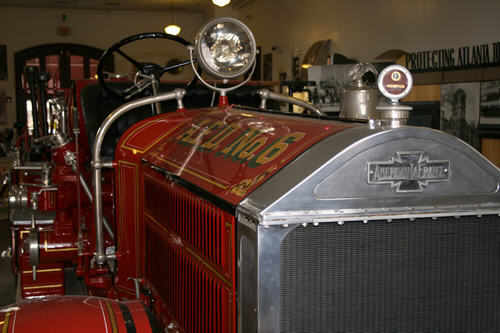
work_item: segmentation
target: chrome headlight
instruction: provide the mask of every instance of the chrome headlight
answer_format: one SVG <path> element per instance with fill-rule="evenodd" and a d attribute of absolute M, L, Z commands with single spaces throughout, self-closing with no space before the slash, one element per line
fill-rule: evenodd
<path fill-rule="evenodd" d="M 195 40 L 195 53 L 197 61 L 203 70 L 215 78 L 224 79 L 233 79 L 247 72 L 253 65 L 256 55 L 256 44 L 253 35 L 248 27 L 238 20 L 231 18 L 219 18 L 208 22 L 198 33 Z"/>

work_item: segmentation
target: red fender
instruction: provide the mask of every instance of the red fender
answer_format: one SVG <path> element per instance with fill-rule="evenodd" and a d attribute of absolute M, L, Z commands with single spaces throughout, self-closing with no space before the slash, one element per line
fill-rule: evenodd
<path fill-rule="evenodd" d="M 124 332 L 161 332 L 149 311 L 141 301 L 137 300 L 121 302 L 109 299 L 92 296 L 56 296 L 27 300 L 0 309 L 0 331 L 12 333 L 17 332 L 50 332 L 54 333 L 101 332 L 111 333 Z"/>

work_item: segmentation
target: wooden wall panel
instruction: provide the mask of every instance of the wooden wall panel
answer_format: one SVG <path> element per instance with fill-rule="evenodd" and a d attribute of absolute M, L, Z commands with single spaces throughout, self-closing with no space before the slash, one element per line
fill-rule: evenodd
<path fill-rule="evenodd" d="M 401 100 L 404 102 L 409 102 L 432 101 L 440 101 L 441 97 L 441 84 L 434 84 L 432 85 L 415 85 L 412 89 L 408 96 Z"/>
<path fill-rule="evenodd" d="M 494 164 L 498 167 L 500 168 L 500 138 L 482 138 L 481 143 L 481 153 L 487 158 Z"/>

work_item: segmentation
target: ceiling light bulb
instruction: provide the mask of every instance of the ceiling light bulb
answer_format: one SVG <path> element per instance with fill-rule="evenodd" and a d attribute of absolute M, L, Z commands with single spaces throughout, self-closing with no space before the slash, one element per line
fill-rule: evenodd
<path fill-rule="evenodd" d="M 212 2 L 216 5 L 220 7 L 223 7 L 229 4 L 230 2 L 230 0 L 212 0 Z"/>
<path fill-rule="evenodd" d="M 177 35 L 180 33 L 181 29 L 180 27 L 174 24 L 173 24 L 166 26 L 164 30 L 168 34 L 176 36 Z"/>

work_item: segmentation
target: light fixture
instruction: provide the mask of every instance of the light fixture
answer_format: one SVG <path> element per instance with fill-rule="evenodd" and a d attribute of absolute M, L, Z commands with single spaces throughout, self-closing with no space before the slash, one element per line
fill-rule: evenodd
<path fill-rule="evenodd" d="M 230 2 L 230 0 L 212 0 L 213 4 L 214 4 L 220 7 L 223 7 L 229 4 Z"/>
<path fill-rule="evenodd" d="M 176 36 L 177 35 L 180 33 L 181 29 L 179 25 L 174 24 L 173 13 L 173 2 L 171 2 L 170 11 L 171 16 L 170 21 L 172 23 L 164 28 L 165 33 Z"/>
<path fill-rule="evenodd" d="M 232 18 L 219 18 L 210 22 L 202 28 L 195 38 L 195 45 L 194 47 L 198 63 L 202 69 L 213 77 L 220 79 L 233 79 L 246 73 L 254 67 L 254 62 L 256 55 L 256 45 L 254 37 L 249 28 L 240 21 Z"/>
<path fill-rule="evenodd" d="M 174 24 L 173 24 L 166 26 L 164 30 L 168 34 L 176 36 L 177 35 L 180 33 L 181 29 L 180 27 Z"/>

